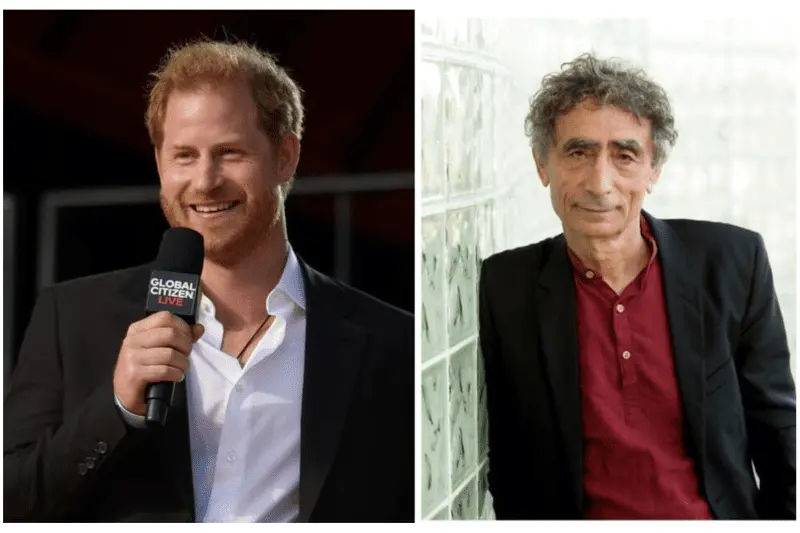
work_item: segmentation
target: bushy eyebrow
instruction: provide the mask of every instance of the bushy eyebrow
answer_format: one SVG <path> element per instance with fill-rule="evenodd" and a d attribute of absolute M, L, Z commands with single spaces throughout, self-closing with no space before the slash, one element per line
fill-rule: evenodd
<path fill-rule="evenodd" d="M 643 149 L 639 142 L 633 139 L 625 139 L 621 140 L 614 140 L 613 143 L 620 149 L 625 150 L 629 150 L 633 152 L 638 155 L 642 153 Z"/>
<path fill-rule="evenodd" d="M 599 142 L 579 137 L 574 137 L 567 140 L 564 144 L 563 151 L 567 152 L 578 149 L 596 149 L 600 147 L 600 143 Z M 642 153 L 642 146 L 637 140 L 633 139 L 618 139 L 611 142 L 618 149 L 631 151 L 638 155 Z"/>
<path fill-rule="evenodd" d="M 595 149 L 599 147 L 600 143 L 583 138 L 573 137 L 566 141 L 563 147 L 563 151 L 568 152 L 577 149 Z"/>
<path fill-rule="evenodd" d="M 172 145 L 168 147 L 170 151 L 175 152 L 184 152 L 182 151 L 195 152 L 196 148 L 192 146 L 188 145 Z"/>
<path fill-rule="evenodd" d="M 241 138 L 235 137 L 237 138 L 231 138 L 214 144 L 211 148 L 213 152 L 218 152 L 224 149 L 241 146 L 245 141 Z M 194 145 L 176 144 L 167 147 L 168 150 L 172 152 L 197 152 L 198 150 Z"/>

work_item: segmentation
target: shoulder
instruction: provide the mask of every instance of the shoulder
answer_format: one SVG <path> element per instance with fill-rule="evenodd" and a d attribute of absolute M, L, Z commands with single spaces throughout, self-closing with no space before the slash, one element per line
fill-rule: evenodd
<path fill-rule="evenodd" d="M 365 371 L 375 379 L 385 379 L 384 383 L 395 383 L 407 385 L 409 378 L 413 380 L 414 354 L 415 343 L 414 338 L 414 320 L 412 314 L 391 305 L 345 283 L 331 278 L 327 278 L 330 290 L 328 298 L 316 300 L 322 303 L 326 300 L 335 306 L 333 313 L 341 313 L 342 324 L 361 332 L 367 340 L 367 359 L 370 363 Z M 335 299 L 329 299 L 332 294 Z"/>
<path fill-rule="evenodd" d="M 374 334 L 383 335 L 389 335 L 393 337 L 413 336 L 413 315 L 408 312 L 381 300 L 341 281 L 320 273 L 309 268 L 309 278 L 311 282 L 311 290 L 317 292 L 315 299 L 318 305 L 327 305 L 334 306 L 344 313 L 346 320 Z M 309 287 L 307 286 L 307 300 Z"/>
<path fill-rule="evenodd" d="M 762 252 L 764 248 L 764 242 L 762 236 L 757 232 L 743 227 L 728 223 L 686 219 L 665 219 L 660 221 L 676 235 L 680 241 L 685 253 L 698 258 L 704 258 L 715 263 L 721 261 L 736 261 L 751 265 L 754 256 Z"/>
<path fill-rule="evenodd" d="M 547 261 L 555 247 L 563 243 L 563 235 L 557 235 L 531 244 L 502 251 L 494 254 L 484 259 L 481 264 L 482 279 L 500 276 L 504 277 L 519 272 L 531 272 L 540 269 Z"/>
<path fill-rule="evenodd" d="M 133 321 L 143 318 L 150 264 L 136 267 L 78 278 L 58 283 L 43 290 L 39 296 L 37 304 L 50 322 L 43 323 L 44 329 L 55 328 L 64 357 L 77 360 L 95 361 L 94 357 L 116 350 L 128 327 Z"/>
<path fill-rule="evenodd" d="M 144 312 L 148 281 L 152 264 L 147 264 L 125 269 L 77 278 L 55 284 L 41 293 L 40 300 L 49 293 L 52 297 L 51 301 L 60 326 L 65 330 L 78 333 L 84 331 L 88 334 L 96 333 L 99 323 L 105 331 L 114 331 L 123 324 L 127 326 Z"/>
<path fill-rule="evenodd" d="M 680 236 L 683 241 L 709 247 L 734 244 L 735 245 L 756 243 L 761 239 L 760 235 L 755 231 L 729 223 L 688 219 L 665 219 L 661 221 L 668 226 Z"/>
<path fill-rule="evenodd" d="M 145 286 L 151 268 L 151 264 L 146 264 L 119 270 L 82 277 L 58 283 L 50 287 L 57 299 L 101 299 L 117 297 L 118 293 L 133 290 L 140 284 L 142 300 L 144 302 Z"/>
<path fill-rule="evenodd" d="M 364 326 L 373 326 L 369 329 L 396 328 L 413 333 L 413 315 L 410 313 L 340 281 L 333 280 L 345 298 L 349 300 L 351 307 L 351 318 Z"/>

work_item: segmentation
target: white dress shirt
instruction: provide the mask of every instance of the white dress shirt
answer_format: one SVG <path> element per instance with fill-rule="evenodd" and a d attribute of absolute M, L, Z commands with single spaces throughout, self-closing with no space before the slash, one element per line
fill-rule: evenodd
<path fill-rule="evenodd" d="M 302 273 L 296 256 L 290 248 L 286 265 L 279 282 L 266 299 L 266 312 L 276 317 L 242 368 L 234 357 L 222 352 L 223 326 L 216 320 L 214 304 L 206 296 L 201 297 L 198 321 L 205 329 L 203 336 L 194 344 L 190 357 L 190 368 L 186 375 L 187 404 L 196 519 L 203 522 L 292 522 L 298 517 L 299 508 L 300 448 L 300 428 L 306 328 L 306 303 Z M 129 412 L 124 412 L 125 418 L 135 425 L 143 423 L 143 416 L 133 421 Z"/>

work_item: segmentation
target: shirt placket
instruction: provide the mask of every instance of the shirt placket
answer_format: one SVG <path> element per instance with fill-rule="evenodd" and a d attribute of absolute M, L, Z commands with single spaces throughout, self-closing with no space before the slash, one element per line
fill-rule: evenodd
<path fill-rule="evenodd" d="M 236 506 L 240 485 L 246 474 L 245 469 L 245 452 L 243 448 L 247 440 L 241 437 L 247 434 L 242 422 L 242 403 L 244 396 L 244 375 L 227 392 L 225 419 L 222 427 L 215 467 L 212 492 L 208 507 L 209 511 L 215 513 L 206 521 L 215 522 L 230 521 L 230 517 L 235 517 L 237 512 Z"/>
<path fill-rule="evenodd" d="M 620 369 L 621 383 L 623 390 L 632 386 L 637 382 L 636 368 L 634 362 L 634 358 L 638 355 L 634 353 L 629 312 L 622 298 L 616 298 L 612 304 L 612 321 L 615 338 L 615 358 Z"/>

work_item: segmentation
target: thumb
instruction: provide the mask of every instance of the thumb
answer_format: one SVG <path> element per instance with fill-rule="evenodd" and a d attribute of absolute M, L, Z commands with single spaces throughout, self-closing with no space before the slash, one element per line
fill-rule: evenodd
<path fill-rule="evenodd" d="M 194 342 L 195 342 L 201 338 L 204 333 L 204 326 L 200 324 L 196 324 L 192 326 L 193 343 Z"/>

